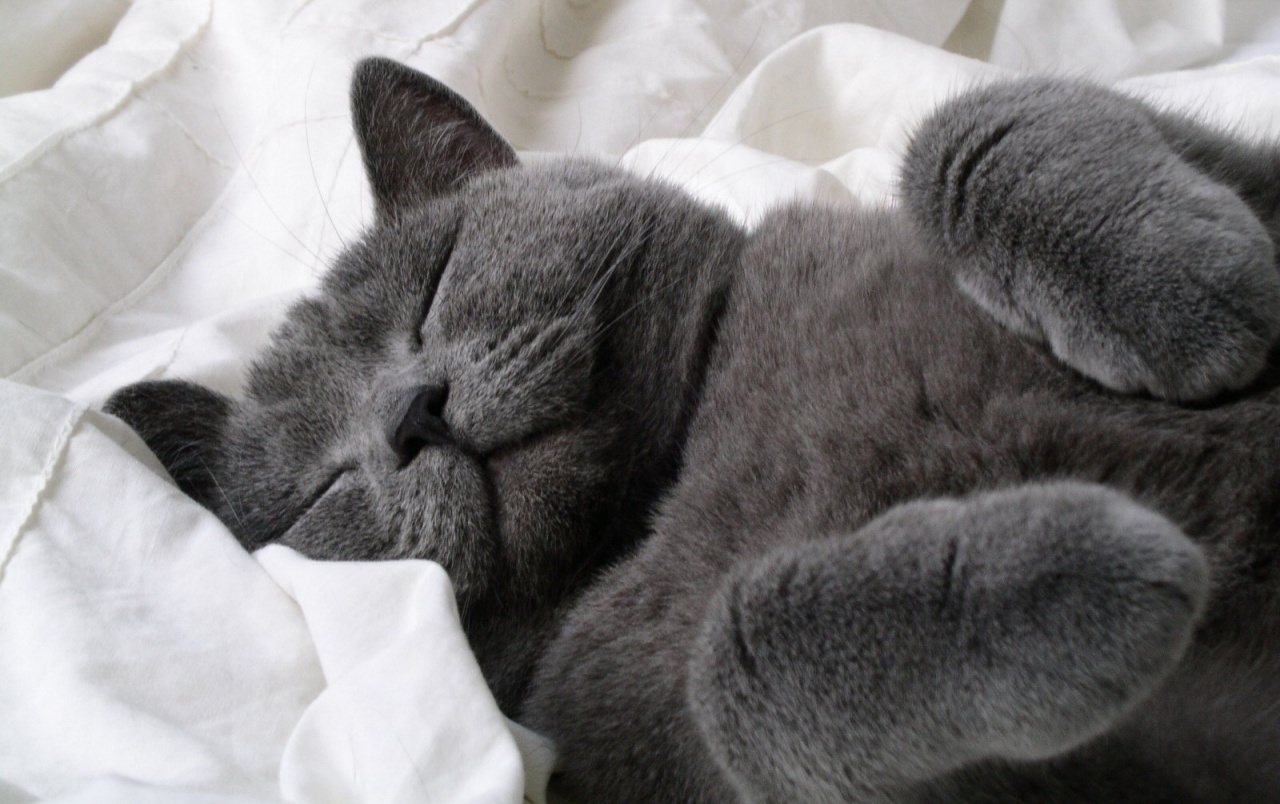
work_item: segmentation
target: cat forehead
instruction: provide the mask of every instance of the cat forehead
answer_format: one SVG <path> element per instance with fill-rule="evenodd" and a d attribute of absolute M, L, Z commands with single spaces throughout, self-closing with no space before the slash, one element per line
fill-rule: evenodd
<path fill-rule="evenodd" d="M 339 314 L 326 324 L 342 324 L 342 319 L 386 321 L 391 310 L 420 313 L 423 296 L 433 297 L 433 312 L 452 328 L 510 326 L 533 314 L 552 312 L 594 280 L 598 271 L 624 253 L 631 253 L 655 232 L 674 224 L 690 209 L 680 190 L 587 160 L 568 159 L 485 173 L 474 178 L 456 192 L 434 200 L 388 225 L 374 227 L 327 277 L 322 292 Z"/>
<path fill-rule="evenodd" d="M 251 370 L 247 395 L 262 402 L 286 402 L 314 385 L 329 386 L 324 377 L 355 377 L 375 369 L 392 341 L 401 340 L 429 315 L 440 317 L 451 330 L 499 331 L 563 312 L 562 305 L 581 292 L 616 253 L 644 235 L 654 217 L 680 206 L 670 203 L 679 191 L 588 160 L 565 159 L 481 174 L 451 194 L 433 200 L 390 224 L 373 226 L 336 260 L 317 292 L 295 305 Z"/>
<path fill-rule="evenodd" d="M 542 161 L 531 166 L 485 172 L 474 178 L 454 196 L 464 221 L 491 238 L 494 246 L 538 240 L 551 235 L 562 238 L 570 235 L 584 240 L 607 236 L 611 231 L 634 224 L 652 207 L 656 195 L 676 195 L 678 191 L 591 160 L 569 158 Z"/>
<path fill-rule="evenodd" d="M 642 182 L 622 172 L 585 161 L 564 160 L 533 167 L 494 171 L 476 177 L 455 192 L 432 200 L 389 224 L 370 227 L 355 247 L 341 257 L 327 276 L 319 292 L 338 310 L 369 305 L 413 305 L 441 269 L 451 264 L 472 280 L 465 289 L 475 290 L 541 268 L 556 269 L 557 257 L 571 256 L 572 247 L 614 237 L 619 230 L 634 226 L 640 211 L 638 197 L 648 193 Z"/>
<path fill-rule="evenodd" d="M 350 266 L 361 271 L 391 274 L 429 269 L 431 252 L 465 247 L 467 257 L 480 260 L 479 269 L 491 271 L 496 279 L 503 267 L 540 267 L 534 258 L 552 256 L 568 247 L 608 239 L 645 221 L 647 215 L 662 204 L 654 196 L 678 191 L 660 187 L 616 169 L 584 160 L 568 159 L 481 174 L 452 194 L 430 201 L 390 225 L 373 227 L 365 234 L 359 259 Z M 482 259 L 488 254 L 509 260 L 505 265 L 489 265 Z"/>

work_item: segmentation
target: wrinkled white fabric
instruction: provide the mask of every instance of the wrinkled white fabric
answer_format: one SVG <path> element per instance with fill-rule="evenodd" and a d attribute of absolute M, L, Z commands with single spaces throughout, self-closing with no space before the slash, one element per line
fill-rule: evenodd
<path fill-rule="evenodd" d="M 6 467 L 21 470 L 22 486 L 7 482 L 2 527 L 7 549 L 0 592 L 0 778 L 39 796 L 62 791 L 78 782 L 107 775 L 242 794 L 271 795 L 285 740 L 325 683 L 312 638 L 289 595 L 219 525 L 181 495 L 139 441 L 119 421 L 44 392 L 7 382 L 0 384 L 0 410 L 5 411 Z"/>
<path fill-rule="evenodd" d="M 503 801 L 524 787 L 523 767 L 515 739 L 498 711 L 458 626 L 452 590 L 440 566 L 423 561 L 350 564 L 308 561 L 287 548 L 271 545 L 258 552 L 258 560 L 302 609 L 329 686 L 306 710 L 286 745 L 280 773 L 281 792 L 287 801 L 332 802 Z"/>
<path fill-rule="evenodd" d="M 789 199 L 892 203 L 894 172 L 910 126 L 939 101 L 972 83 L 1032 69 L 1094 76 L 1257 136 L 1280 136 L 1280 14 L 1253 0 L 995 0 L 432 0 L 291 0 L 0 1 L 0 280 L 0 508 L 0 802 L 458 802 L 541 801 L 554 758 L 548 743 L 501 718 L 464 643 L 444 573 L 430 563 L 317 564 L 276 546 L 248 557 L 216 519 L 179 493 L 137 437 L 97 408 L 113 389 L 143 378 L 185 377 L 237 394 L 246 364 L 297 295 L 313 287 L 325 264 L 367 222 L 371 208 L 347 113 L 346 83 L 357 58 L 381 53 L 430 72 L 473 101 L 529 160 L 548 152 L 586 152 L 670 179 L 749 222 Z"/>

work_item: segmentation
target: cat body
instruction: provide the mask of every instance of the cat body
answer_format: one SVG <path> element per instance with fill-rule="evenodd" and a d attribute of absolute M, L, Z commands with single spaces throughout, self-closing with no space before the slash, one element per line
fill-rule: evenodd
<path fill-rule="evenodd" d="M 512 151 L 463 100 L 429 79 L 381 59 L 358 67 L 352 107 L 378 209 L 378 223 L 338 261 L 319 294 L 298 304 L 251 373 L 243 401 L 183 382 L 143 383 L 120 391 L 107 406 L 138 430 L 185 490 L 218 514 L 249 549 L 277 540 L 318 558 L 432 557 L 450 571 L 467 635 L 503 710 L 556 740 L 563 758 L 562 788 L 580 801 L 1260 801 L 1280 798 L 1280 724 L 1265 714 L 1280 702 L 1276 551 L 1280 538 L 1280 368 L 1271 350 L 1280 326 L 1280 275 L 1275 266 L 1280 164 L 1276 149 L 1241 142 L 1086 84 L 1034 80 L 968 94 L 939 112 L 916 134 L 903 176 L 905 206 L 885 211 L 785 206 L 749 232 L 670 187 L 577 159 L 520 168 Z"/>
<path fill-rule="evenodd" d="M 689 673 L 716 602 L 710 591 L 813 549 L 836 566 L 842 551 L 857 557 L 862 528 L 900 503 L 1069 479 L 1105 483 L 1168 517 L 1205 548 L 1215 572 L 1228 575 L 1257 557 L 1250 546 L 1273 541 L 1280 502 L 1280 396 L 1274 391 L 1223 407 L 1196 409 L 1108 392 L 989 319 L 940 271 L 932 254 L 903 235 L 904 220 L 890 213 L 803 210 L 777 212 L 759 226 L 743 255 L 708 370 L 703 407 L 693 424 L 680 480 L 658 509 L 651 536 L 635 556 L 605 576 L 576 608 L 535 683 L 531 724 L 557 736 L 569 762 L 584 761 L 580 775 L 619 763 L 639 744 L 655 778 L 621 779 L 616 787 L 585 787 L 583 800 L 629 800 L 621 791 L 661 789 L 701 777 L 706 788 L 670 800 L 733 800 L 705 746 L 688 702 Z M 1193 695 L 1174 683 L 1131 722 L 1134 732 L 1172 727 L 1190 735 L 1221 717 L 1242 768 L 1224 768 L 1224 752 L 1199 744 L 1132 756 L 1123 784 L 1114 768 L 1099 780 L 1087 754 L 1062 767 L 1016 768 L 982 773 L 973 801 L 1260 801 L 1277 792 L 1280 724 L 1257 713 L 1275 706 L 1274 656 L 1237 647 L 1274 633 L 1275 572 L 1262 566 L 1247 588 L 1220 588 L 1200 629 L 1198 651 L 1215 658 L 1229 653 L 1239 673 Z M 862 589 L 831 618 L 786 617 L 786 641 L 760 650 L 757 666 L 796 661 L 806 646 L 821 646 L 841 631 L 877 660 L 902 638 L 876 598 Z M 1000 630 L 998 614 L 968 618 L 963 612 L 967 570 L 963 555 L 914 552 L 911 582 L 936 574 L 914 600 L 924 611 L 948 610 L 949 637 L 957 640 Z M 940 684 L 913 690 L 846 689 L 833 681 L 859 665 L 845 656 L 828 664 L 821 655 L 809 688 L 827 687 L 820 709 L 840 713 L 805 730 L 834 732 L 866 713 L 868 699 L 890 696 L 892 711 L 947 703 Z M 786 789 L 768 800 L 844 800 L 848 793 Z M 1050 674 L 1090 659 L 1053 653 L 1031 672 Z M 783 757 L 785 738 L 775 725 L 752 750 Z M 1093 749 L 1096 756 L 1124 752 L 1126 739 L 1150 744 L 1150 734 L 1127 735 Z M 923 800 L 964 801 L 957 782 L 918 794 Z M 900 675 L 959 672 L 956 666 L 922 670 L 905 661 L 882 670 Z M 1228 786 L 1199 799 L 1200 774 Z M 1058 638 L 1071 628 L 1051 619 L 1044 628 Z M 1033 608 L 1036 594 L 1005 604 Z M 991 792 L 1012 784 L 1007 798 Z M 595 687 L 599 694 L 564 694 Z"/>

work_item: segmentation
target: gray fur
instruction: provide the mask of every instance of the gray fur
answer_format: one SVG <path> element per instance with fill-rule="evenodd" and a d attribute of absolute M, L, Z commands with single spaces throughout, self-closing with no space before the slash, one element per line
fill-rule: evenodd
<path fill-rule="evenodd" d="M 297 304 L 251 372 L 243 400 L 232 400 L 188 383 L 148 382 L 120 390 L 107 405 L 141 434 L 185 490 L 220 516 L 249 549 L 277 540 L 317 558 L 432 557 L 450 571 L 466 631 L 503 710 L 557 739 L 565 769 L 557 785 L 580 801 L 1280 801 L 1280 735 L 1271 712 L 1280 700 L 1275 553 L 1280 532 L 1280 367 L 1267 357 L 1280 327 L 1278 149 L 1237 140 L 1098 88 L 1058 80 L 1008 84 L 958 98 L 924 124 L 907 157 L 903 210 L 780 208 L 749 234 L 674 188 L 579 159 L 526 167 L 467 104 L 440 84 L 385 60 L 368 60 L 353 80 L 353 114 L 378 206 L 377 223 L 337 261 L 318 294 Z"/>
<path fill-rule="evenodd" d="M 926 123 L 913 141 L 903 178 L 906 204 L 954 260 L 949 264 L 962 288 L 1006 326 L 1046 343 L 1066 363 L 1110 388 L 1187 401 L 1246 386 L 1262 368 L 1280 327 L 1280 275 L 1275 268 L 1275 246 L 1267 226 L 1275 212 L 1252 208 L 1229 176 L 1206 174 L 1214 157 L 1177 148 L 1190 124 L 1170 116 L 1161 116 L 1134 101 L 1091 85 L 1043 79 L 985 89 L 960 98 Z M 1251 160 L 1242 160 L 1274 188 L 1280 180 L 1280 158 L 1259 148 Z"/>
<path fill-rule="evenodd" d="M 823 801 L 893 801 L 917 784 L 993 756 L 1027 761 L 1060 755 L 1108 729 L 1157 683 L 1185 648 L 1208 589 L 1200 551 L 1174 525 L 1116 493 L 1097 486 L 1060 483 L 1016 487 L 963 500 L 942 499 L 901 504 L 854 533 L 798 547 L 790 544 L 729 574 L 703 627 L 689 677 L 692 704 L 716 757 L 746 801 Z"/>

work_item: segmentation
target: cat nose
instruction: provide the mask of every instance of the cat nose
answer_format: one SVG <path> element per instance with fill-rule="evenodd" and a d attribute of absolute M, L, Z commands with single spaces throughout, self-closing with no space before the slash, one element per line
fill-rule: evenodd
<path fill-rule="evenodd" d="M 417 387 L 410 392 L 408 404 L 398 422 L 393 419 L 392 425 L 387 434 L 390 445 L 400 461 L 399 466 L 403 467 L 410 463 L 425 447 L 446 445 L 452 442 L 448 425 L 442 417 L 448 396 L 448 384 L 441 383 Z"/>

